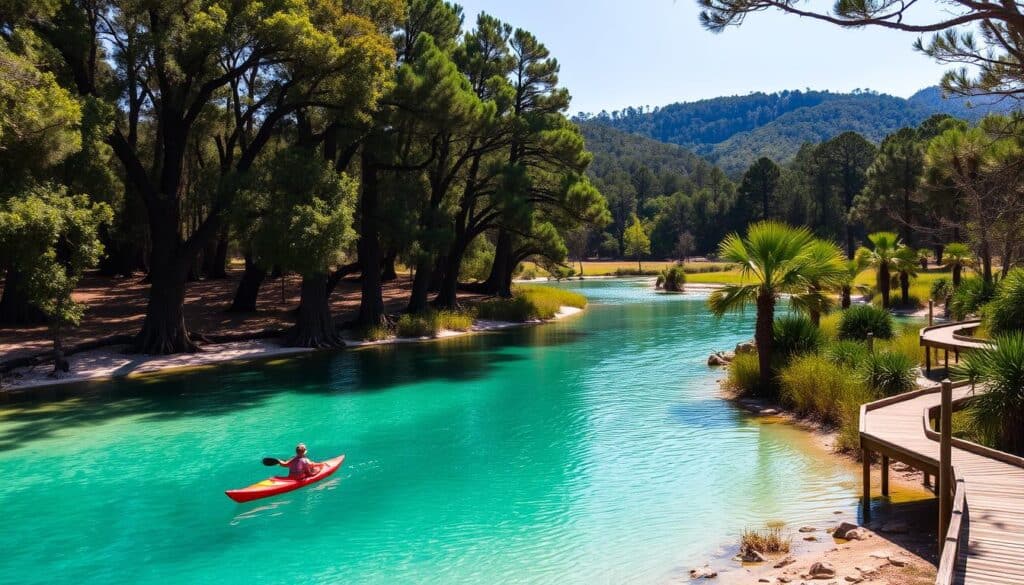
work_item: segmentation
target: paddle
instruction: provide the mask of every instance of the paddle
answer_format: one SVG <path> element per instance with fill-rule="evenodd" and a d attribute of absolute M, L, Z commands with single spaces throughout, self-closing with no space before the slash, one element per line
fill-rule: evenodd
<path fill-rule="evenodd" d="M 262 461 L 265 466 L 278 466 L 283 463 L 280 459 L 269 457 L 265 457 Z"/>

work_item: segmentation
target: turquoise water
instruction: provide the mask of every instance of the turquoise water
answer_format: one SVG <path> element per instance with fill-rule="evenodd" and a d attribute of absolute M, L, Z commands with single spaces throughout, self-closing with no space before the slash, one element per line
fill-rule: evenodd
<path fill-rule="evenodd" d="M 715 396 L 717 373 L 704 365 L 707 355 L 751 336 L 753 313 L 715 320 L 706 311 L 702 294 L 659 295 L 641 280 L 572 283 L 592 300 L 585 313 L 558 323 L 425 344 L 373 348 L 156 380 L 108 383 L 84 398 L 43 406 L 20 406 L 0 411 L 0 512 L 0 581 L 23 583 L 543 583 L 662 583 L 679 579 L 690 567 L 727 552 L 740 530 L 779 518 L 798 525 L 838 510 L 853 511 L 857 501 L 855 472 L 807 446 L 802 434 L 785 425 L 757 423 Z M 269 474 L 259 461 L 266 455 L 285 457 L 297 441 L 307 442 L 313 459 L 348 453 L 345 466 L 327 482 L 273 499 L 239 506 L 222 495 L 224 489 L 244 486 Z"/>

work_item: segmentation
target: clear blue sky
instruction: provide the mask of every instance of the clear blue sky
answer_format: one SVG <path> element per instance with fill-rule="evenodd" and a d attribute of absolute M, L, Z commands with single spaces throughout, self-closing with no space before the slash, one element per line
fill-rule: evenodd
<path fill-rule="evenodd" d="M 572 112 L 595 112 L 645 105 L 653 106 L 719 96 L 806 88 L 842 91 L 864 88 L 905 97 L 924 87 L 937 84 L 945 68 L 912 49 L 914 34 L 878 29 L 847 29 L 775 12 L 755 13 L 745 24 L 716 35 L 700 27 L 696 0 L 462 0 L 468 27 L 483 10 L 514 26 L 529 30 L 545 43 L 560 62 L 562 83 L 573 95 Z M 918 7 L 935 15 L 939 9 L 924 3 Z M 813 1 L 815 7 L 831 6 L 831 2 Z"/>

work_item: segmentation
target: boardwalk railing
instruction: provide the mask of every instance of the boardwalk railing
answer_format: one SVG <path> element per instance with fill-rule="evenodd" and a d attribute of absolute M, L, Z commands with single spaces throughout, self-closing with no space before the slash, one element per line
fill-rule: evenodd
<path fill-rule="evenodd" d="M 945 542 L 940 559 L 937 574 L 936 585 L 954 585 L 954 572 L 961 549 L 961 542 L 966 540 L 967 530 L 967 523 L 963 522 L 966 512 L 966 491 L 965 482 L 959 478 L 956 482 L 956 488 L 953 500 L 953 508 L 948 530 L 945 536 Z"/>

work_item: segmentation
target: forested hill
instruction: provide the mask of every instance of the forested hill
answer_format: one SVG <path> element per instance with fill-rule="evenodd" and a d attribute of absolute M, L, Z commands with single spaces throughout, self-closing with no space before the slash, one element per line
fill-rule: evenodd
<path fill-rule="evenodd" d="M 935 113 L 947 113 L 973 121 L 992 111 L 1008 111 L 1012 106 L 1009 99 L 1003 102 L 980 99 L 967 100 L 960 98 L 943 99 L 937 87 L 922 90 L 908 99 L 865 91 L 844 94 L 824 91 L 786 91 L 772 94 L 756 93 L 675 104 L 650 110 L 631 108 L 611 113 L 603 112 L 594 116 L 580 115 L 589 121 L 685 147 L 703 156 L 733 176 L 738 176 L 758 157 L 767 156 L 779 162 L 788 162 L 804 142 L 822 142 L 846 131 L 855 131 L 874 141 L 904 126 L 914 126 Z"/>

